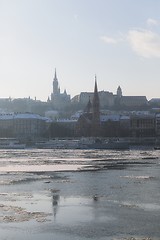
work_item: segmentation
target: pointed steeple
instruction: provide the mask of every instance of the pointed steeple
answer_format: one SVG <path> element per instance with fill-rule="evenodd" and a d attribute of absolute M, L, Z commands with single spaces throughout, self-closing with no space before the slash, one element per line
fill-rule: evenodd
<path fill-rule="evenodd" d="M 95 84 L 94 89 L 93 102 L 93 108 L 97 109 L 96 110 L 96 111 L 99 110 L 99 98 L 98 91 L 97 82 L 97 78 L 95 74 Z"/>
<path fill-rule="evenodd" d="M 56 69 L 55 67 L 55 71 L 54 80 L 59 80 L 57 78 Z"/>
<path fill-rule="evenodd" d="M 95 81 L 94 92 L 92 106 L 93 110 L 92 125 L 92 135 L 95 136 L 99 136 L 100 132 L 100 110 L 99 97 L 97 83 L 97 79 L 95 75 Z"/>
<path fill-rule="evenodd" d="M 98 92 L 97 83 L 97 78 L 95 74 L 95 82 L 94 93 L 97 92 Z"/>
<path fill-rule="evenodd" d="M 56 71 L 56 67 L 55 69 L 55 73 L 53 81 L 53 94 L 55 95 L 56 93 L 56 95 L 60 93 L 60 90 L 58 81 Z"/>

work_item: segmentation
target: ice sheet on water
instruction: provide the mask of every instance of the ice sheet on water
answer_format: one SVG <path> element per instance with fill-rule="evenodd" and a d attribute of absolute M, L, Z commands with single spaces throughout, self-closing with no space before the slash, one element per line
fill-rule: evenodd
<path fill-rule="evenodd" d="M 139 176 L 129 175 L 131 176 L 127 175 L 129 176 L 120 176 L 123 178 L 136 179 L 140 180 L 138 179 L 143 180 L 147 180 L 152 179 L 155 177 L 147 175 L 143 176 Z"/>
<path fill-rule="evenodd" d="M 4 172 L 3 176 L 1 173 L 0 176 L 0 185 L 8 185 L 15 184 L 28 183 L 34 181 L 46 179 L 44 180 L 50 180 L 51 177 L 48 175 L 40 174 L 42 175 L 38 174 L 38 175 L 34 173 L 30 172 L 32 173 L 27 172 L 29 173 L 14 172 L 16 173 L 10 172 L 12 173 L 7 172 L 6 175 Z"/>
<path fill-rule="evenodd" d="M 106 168 L 108 164 L 116 164 L 118 163 L 122 165 L 129 164 L 135 164 L 140 163 L 138 164 L 149 163 L 152 158 L 152 162 L 159 161 L 159 154 L 155 151 L 130 150 L 125 151 L 97 150 L 79 150 L 73 149 L 75 150 L 55 149 L 34 149 L 12 150 L 4 150 L 0 149 L 0 171 L 30 171 L 28 172 L 35 171 L 50 171 L 48 170 L 55 171 L 75 171 L 79 170 L 84 166 L 90 166 L 90 170 L 91 169 L 95 170 L 94 167 L 101 169 L 103 168 L 103 164 Z"/>

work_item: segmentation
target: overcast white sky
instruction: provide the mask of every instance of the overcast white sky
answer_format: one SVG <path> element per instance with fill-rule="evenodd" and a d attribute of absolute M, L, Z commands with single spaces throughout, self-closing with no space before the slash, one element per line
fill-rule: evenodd
<path fill-rule="evenodd" d="M 148 99 L 155 97 L 160 97 L 160 1 L 156 0 L 0 0 L 0 98 L 5 97 L 36 97 L 41 100 L 46 100 L 51 93 L 52 89 L 52 84 L 55 67 L 57 70 L 57 75 L 62 93 L 65 88 L 72 97 L 82 91 L 93 91 L 94 85 L 94 76 L 97 75 L 98 89 L 109 91 L 115 93 L 119 84 L 121 86 L 124 95 L 146 95 Z"/>

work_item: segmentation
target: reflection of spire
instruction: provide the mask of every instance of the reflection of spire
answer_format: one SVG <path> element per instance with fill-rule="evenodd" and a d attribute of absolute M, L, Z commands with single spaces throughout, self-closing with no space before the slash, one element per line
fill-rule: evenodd
<path fill-rule="evenodd" d="M 52 201 L 53 206 L 54 206 L 58 205 L 59 195 L 53 195 L 53 203 Z"/>
<path fill-rule="evenodd" d="M 59 198 L 60 198 L 58 194 L 54 194 L 52 197 L 53 213 L 54 217 L 55 220 L 56 218 L 58 207 Z"/>
<path fill-rule="evenodd" d="M 93 199 L 94 201 L 98 201 L 98 195 L 96 193 L 93 197 Z"/>

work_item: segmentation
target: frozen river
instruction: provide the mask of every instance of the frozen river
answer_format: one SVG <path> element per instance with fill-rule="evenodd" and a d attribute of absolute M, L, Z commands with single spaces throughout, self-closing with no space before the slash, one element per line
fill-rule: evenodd
<path fill-rule="evenodd" d="M 50 240 L 86 240 L 90 239 L 111 240 L 156 240 L 160 239 L 160 151 L 144 150 L 112 151 L 106 150 L 48 150 L 29 149 L 25 150 L 0 150 L 0 240 L 43 240 L 41 239 Z"/>

